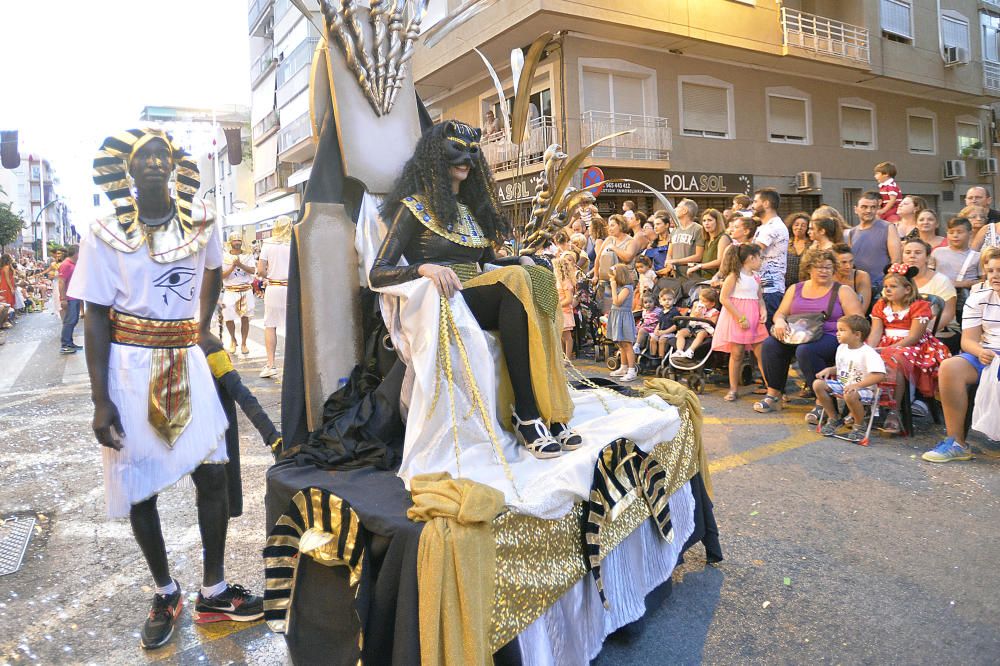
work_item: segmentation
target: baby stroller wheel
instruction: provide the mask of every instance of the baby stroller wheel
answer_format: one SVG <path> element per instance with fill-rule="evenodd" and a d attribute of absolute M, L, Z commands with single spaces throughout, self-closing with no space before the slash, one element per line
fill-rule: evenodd
<path fill-rule="evenodd" d="M 663 378 L 664 376 L 664 368 L 661 366 L 657 366 L 655 372 L 655 376 L 658 378 Z"/>
<path fill-rule="evenodd" d="M 617 353 L 613 354 L 609 354 L 607 360 L 607 367 L 613 371 L 618 369 L 621 365 L 620 354 Z"/>
<path fill-rule="evenodd" d="M 689 379 L 688 384 L 690 389 L 698 394 L 702 394 L 704 390 L 704 382 L 701 376 L 696 375 L 692 375 Z"/>

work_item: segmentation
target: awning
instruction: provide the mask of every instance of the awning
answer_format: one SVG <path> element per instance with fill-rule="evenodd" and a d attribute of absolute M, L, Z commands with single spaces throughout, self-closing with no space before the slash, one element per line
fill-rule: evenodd
<path fill-rule="evenodd" d="M 256 225 L 273 219 L 281 215 L 297 214 L 301 204 L 299 193 L 294 193 L 287 196 L 258 205 L 252 208 L 231 214 L 226 219 L 226 227 L 232 227 L 251 225 Z"/>
<path fill-rule="evenodd" d="M 275 172 L 277 165 L 278 134 L 274 134 L 262 143 L 253 148 L 253 179 L 255 182 L 265 178 Z"/>
<path fill-rule="evenodd" d="M 298 170 L 288 176 L 287 181 L 288 187 L 292 187 L 308 180 L 311 174 L 311 166 L 309 166 Z"/>

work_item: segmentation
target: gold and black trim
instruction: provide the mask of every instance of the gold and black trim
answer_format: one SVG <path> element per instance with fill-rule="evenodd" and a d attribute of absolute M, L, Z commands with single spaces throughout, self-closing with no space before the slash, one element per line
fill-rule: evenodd
<path fill-rule="evenodd" d="M 421 195 L 414 194 L 413 196 L 405 197 L 402 202 L 418 221 L 428 229 L 438 235 L 456 244 L 472 248 L 485 248 L 491 246 L 491 242 L 485 235 L 466 205 L 458 202 L 459 216 L 458 223 L 450 227 L 442 223 L 429 207 Z"/>
<path fill-rule="evenodd" d="M 291 623 L 290 613 L 300 556 L 307 555 L 320 564 L 327 566 L 347 566 L 349 573 L 349 584 L 355 600 L 359 597 L 366 558 L 366 534 L 358 516 L 348 502 L 320 488 L 310 487 L 302 490 L 293 497 L 286 513 L 277 520 L 269 535 L 263 552 L 265 565 L 264 619 L 273 632 L 286 633 Z M 358 649 L 360 655 L 364 639 L 362 618 L 358 617 L 359 626 Z"/>

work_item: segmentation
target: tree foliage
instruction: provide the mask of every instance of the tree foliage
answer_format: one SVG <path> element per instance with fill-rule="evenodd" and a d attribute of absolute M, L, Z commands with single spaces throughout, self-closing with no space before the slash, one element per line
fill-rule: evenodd
<path fill-rule="evenodd" d="M 2 203 L 0 206 L 0 244 L 4 249 L 18 238 L 25 227 L 25 221 L 16 213 L 11 208 L 10 203 Z"/>

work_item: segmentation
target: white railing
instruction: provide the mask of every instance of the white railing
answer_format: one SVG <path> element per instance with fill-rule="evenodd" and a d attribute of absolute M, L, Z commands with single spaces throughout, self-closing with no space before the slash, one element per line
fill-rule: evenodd
<path fill-rule="evenodd" d="M 984 78 L 983 87 L 990 90 L 996 91 L 1000 91 L 1000 63 L 984 60 L 983 65 L 983 76 Z"/>
<path fill-rule="evenodd" d="M 310 114 L 307 112 L 292 121 L 279 132 L 278 137 L 278 150 L 279 154 L 287 150 L 307 138 L 311 138 L 312 134 L 312 129 L 310 119 Z"/>
<path fill-rule="evenodd" d="M 528 121 L 524 139 L 520 144 L 520 157 L 522 165 L 527 165 L 541 163 L 546 149 L 549 145 L 560 142 L 554 119 L 550 116 L 540 116 Z M 518 168 L 518 145 L 506 139 L 502 131 L 482 138 L 480 145 L 487 163 L 494 172 Z"/>
<path fill-rule="evenodd" d="M 781 19 L 784 44 L 789 47 L 795 47 L 821 54 L 833 56 L 864 63 L 870 63 L 870 51 L 869 32 L 866 28 L 788 8 L 781 7 Z"/>
<path fill-rule="evenodd" d="M 607 135 L 624 130 L 636 130 L 631 133 L 616 137 L 595 147 L 591 156 L 615 159 L 664 161 L 669 159 L 672 146 L 672 132 L 668 118 L 597 111 L 585 111 L 581 117 L 581 145 L 588 145 Z"/>

